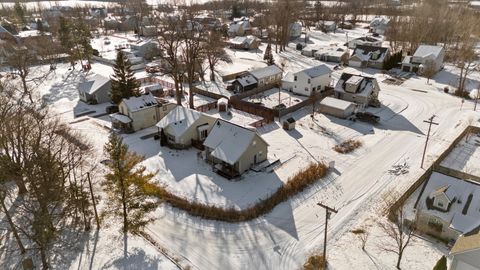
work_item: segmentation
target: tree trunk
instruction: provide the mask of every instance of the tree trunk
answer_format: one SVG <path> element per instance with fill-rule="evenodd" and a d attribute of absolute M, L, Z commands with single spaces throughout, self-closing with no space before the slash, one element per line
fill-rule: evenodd
<path fill-rule="evenodd" d="M 128 221 L 127 217 L 128 213 L 127 214 L 126 196 L 126 186 L 124 183 L 125 179 L 121 179 L 121 184 L 122 192 L 121 197 L 122 195 L 122 200 L 123 218 L 123 232 L 126 233 L 128 232 Z"/>
<path fill-rule="evenodd" d="M 45 270 L 49 269 L 48 261 L 46 251 L 44 247 L 40 247 L 40 253 L 42 265 L 42 269 Z"/>
<path fill-rule="evenodd" d="M 174 79 L 175 89 L 176 93 L 176 97 L 177 105 L 181 106 L 182 105 L 181 103 L 182 93 L 180 92 L 178 79 Z"/>
<path fill-rule="evenodd" d="M 190 109 L 194 109 L 194 102 L 193 95 L 194 97 L 193 91 L 193 87 L 192 78 L 190 78 L 188 83 L 189 85 L 189 107 Z"/>
<path fill-rule="evenodd" d="M 27 189 L 25 185 L 24 181 L 23 181 L 21 176 L 19 176 L 14 178 L 14 181 L 18 188 L 19 195 L 22 195 L 27 193 Z"/>
<path fill-rule="evenodd" d="M 403 254 L 403 252 L 399 252 L 398 257 L 398 258 L 396 266 L 397 269 L 401 269 L 400 265 Z"/>
<path fill-rule="evenodd" d="M 7 209 L 5 204 L 3 194 L 1 198 L 0 196 L 0 202 L 4 211 L 6 217 L 13 234 L 15 238 L 20 249 L 21 254 L 25 254 L 25 249 L 18 234 L 17 230 Z"/>

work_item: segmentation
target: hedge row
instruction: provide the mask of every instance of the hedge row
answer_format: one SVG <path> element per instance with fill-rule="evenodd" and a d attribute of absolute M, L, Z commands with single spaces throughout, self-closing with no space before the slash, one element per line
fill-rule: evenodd
<path fill-rule="evenodd" d="M 155 196 L 168 203 L 172 206 L 183 210 L 194 216 L 197 216 L 206 219 L 216 220 L 228 222 L 239 222 L 251 220 L 266 214 L 270 212 L 274 207 L 306 189 L 312 184 L 321 179 L 327 174 L 328 170 L 327 166 L 321 162 L 315 164 L 311 164 L 294 175 L 285 184 L 280 187 L 269 197 L 260 201 L 254 205 L 248 208 L 240 210 L 233 208 L 225 208 L 217 206 L 210 206 L 202 203 L 192 202 L 184 198 L 182 198 L 169 192 L 159 185 L 153 184 L 146 184 L 145 191 L 150 195 Z"/>

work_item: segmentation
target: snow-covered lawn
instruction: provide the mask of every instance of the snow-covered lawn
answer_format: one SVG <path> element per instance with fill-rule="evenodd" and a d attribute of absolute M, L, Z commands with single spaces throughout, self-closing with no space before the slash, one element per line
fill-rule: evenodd
<path fill-rule="evenodd" d="M 264 107 L 272 108 L 280 104 L 283 104 L 289 107 L 307 99 L 309 97 L 294 94 L 294 93 L 283 90 L 279 90 L 278 88 L 273 88 L 266 91 L 243 99 L 243 100 L 255 103 L 261 103 Z"/>
<path fill-rule="evenodd" d="M 469 136 L 462 139 L 459 143 L 445 159 L 441 162 L 441 166 L 442 166 L 462 172 L 463 172 L 480 177 L 480 134 L 473 134 Z"/>

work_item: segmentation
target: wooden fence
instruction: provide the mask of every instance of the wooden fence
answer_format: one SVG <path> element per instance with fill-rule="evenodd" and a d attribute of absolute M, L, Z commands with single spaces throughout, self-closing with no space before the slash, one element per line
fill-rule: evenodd
<path fill-rule="evenodd" d="M 230 105 L 234 108 L 245 112 L 259 116 L 263 118 L 264 118 L 267 123 L 273 122 L 276 112 L 275 110 L 259 105 L 239 99 L 235 96 L 230 98 Z"/>
<path fill-rule="evenodd" d="M 320 93 L 315 94 L 311 96 L 307 99 L 294 105 L 284 109 L 278 110 L 276 110 L 277 114 L 275 115 L 278 117 L 282 117 L 299 109 L 312 104 L 320 101 L 324 99 L 324 98 L 328 96 L 332 96 L 334 93 L 334 89 L 330 87 L 329 86 L 326 90 Z"/>
<path fill-rule="evenodd" d="M 215 102 L 208 103 L 200 106 L 195 107 L 195 110 L 202 112 L 206 112 L 212 109 L 218 108 L 217 107 L 217 101 L 213 101 Z"/>

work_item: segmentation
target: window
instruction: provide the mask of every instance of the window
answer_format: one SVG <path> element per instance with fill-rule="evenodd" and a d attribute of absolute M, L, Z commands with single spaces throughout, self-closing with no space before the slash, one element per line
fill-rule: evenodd
<path fill-rule="evenodd" d="M 200 133 L 200 140 L 203 140 L 207 137 L 208 133 L 207 135 L 207 130 L 202 130 Z"/>
<path fill-rule="evenodd" d="M 305 91 L 309 91 L 308 87 L 305 87 Z"/>
<path fill-rule="evenodd" d="M 295 74 L 294 79 L 294 81 L 297 81 L 297 76 Z"/>
<path fill-rule="evenodd" d="M 444 206 L 442 202 L 437 202 L 437 205 L 440 207 L 444 207 Z"/>
<path fill-rule="evenodd" d="M 168 135 L 167 139 L 168 137 L 168 141 L 173 142 L 175 142 L 175 137 L 171 135 Z"/>
<path fill-rule="evenodd" d="M 311 82 L 311 79 L 308 79 L 308 84 L 312 83 Z"/>

